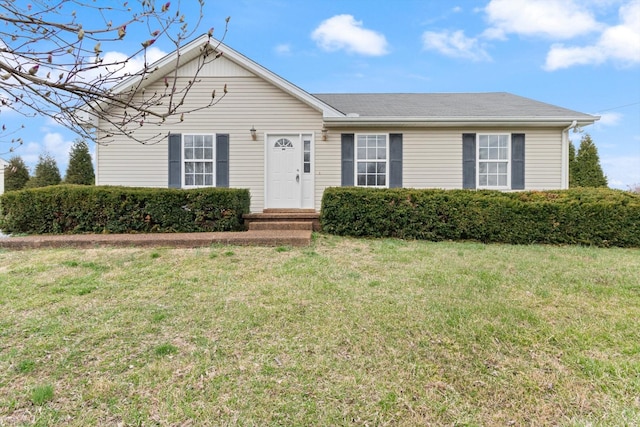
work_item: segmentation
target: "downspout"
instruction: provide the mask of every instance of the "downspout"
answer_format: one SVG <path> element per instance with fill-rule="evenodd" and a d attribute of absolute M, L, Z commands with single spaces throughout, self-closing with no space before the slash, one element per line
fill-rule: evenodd
<path fill-rule="evenodd" d="M 568 131 L 577 126 L 577 120 L 574 120 L 568 127 L 562 130 L 562 144 L 561 148 L 562 152 L 562 164 L 561 189 L 569 189 L 569 161 L 568 157 L 569 153 L 569 144 Z"/>

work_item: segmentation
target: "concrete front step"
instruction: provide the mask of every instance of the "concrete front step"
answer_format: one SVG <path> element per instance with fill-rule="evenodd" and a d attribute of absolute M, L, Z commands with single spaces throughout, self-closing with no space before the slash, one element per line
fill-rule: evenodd
<path fill-rule="evenodd" d="M 249 229 L 252 229 L 254 223 L 259 223 L 263 222 L 274 223 L 278 222 L 287 223 L 305 222 L 310 223 L 313 231 L 319 231 L 320 227 L 319 214 L 313 210 L 297 210 L 275 209 L 268 209 L 261 213 L 256 213 L 246 214 L 243 216 L 245 223 Z"/>
<path fill-rule="evenodd" d="M 312 221 L 253 221 L 248 223 L 248 228 L 250 231 L 255 230 L 307 230 L 311 231 L 313 227 Z"/>

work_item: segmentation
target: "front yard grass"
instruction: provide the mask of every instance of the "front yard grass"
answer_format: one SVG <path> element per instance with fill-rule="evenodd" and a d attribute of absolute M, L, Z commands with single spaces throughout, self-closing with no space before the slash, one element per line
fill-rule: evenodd
<path fill-rule="evenodd" d="M 582 247 L 520 246 L 349 239 L 318 235 L 310 248 L 264 248 L 216 246 L 204 249 L 109 249 L 0 252 L 0 425 L 407 425 L 640 425 L 640 251 L 636 249 L 605 249 Z"/>

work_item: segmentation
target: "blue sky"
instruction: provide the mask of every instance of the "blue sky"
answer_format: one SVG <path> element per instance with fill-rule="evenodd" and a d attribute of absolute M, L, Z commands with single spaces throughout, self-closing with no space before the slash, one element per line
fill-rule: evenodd
<path fill-rule="evenodd" d="M 483 92 L 504 91 L 602 117 L 596 125 L 585 128 L 597 145 L 602 165 L 612 187 L 625 189 L 640 181 L 640 0 L 397 0 L 391 1 L 355 0 L 207 0 L 200 29 L 203 34 L 212 26 L 219 30 L 224 27 L 224 18 L 231 17 L 225 43 L 310 93 L 351 92 Z M 64 175 L 68 158 L 68 148 L 75 136 L 49 121 L 32 119 L 22 134 L 26 144 L 16 152 L 29 164 L 34 165 L 40 153 L 46 151 L 55 156 Z M 156 55 L 167 54 L 171 46 L 158 42 L 153 48 Z M 182 0 L 182 12 L 198 8 L 195 0 Z M 116 48 L 125 54 L 135 48 L 124 43 Z M 579 143 L 581 134 L 570 134 L 575 145 Z"/>

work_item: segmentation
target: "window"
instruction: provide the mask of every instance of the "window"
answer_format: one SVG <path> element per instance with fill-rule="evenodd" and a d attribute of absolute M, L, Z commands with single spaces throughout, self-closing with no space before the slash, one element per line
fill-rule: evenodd
<path fill-rule="evenodd" d="M 480 134 L 478 138 L 478 187 L 483 188 L 509 188 L 509 163 L 510 155 L 509 151 L 510 143 L 510 136 L 507 134 Z"/>
<path fill-rule="evenodd" d="M 356 185 L 362 186 L 387 187 L 387 135 L 357 135 L 356 164 Z"/>
<path fill-rule="evenodd" d="M 309 140 L 304 140 L 303 145 L 304 143 L 303 150 L 303 169 L 305 174 L 307 174 L 311 172 L 311 141 Z"/>
<path fill-rule="evenodd" d="M 183 135 L 183 173 L 184 187 L 214 186 L 214 135 Z"/>

